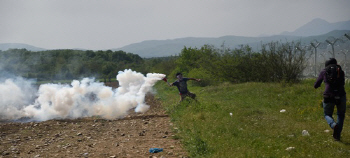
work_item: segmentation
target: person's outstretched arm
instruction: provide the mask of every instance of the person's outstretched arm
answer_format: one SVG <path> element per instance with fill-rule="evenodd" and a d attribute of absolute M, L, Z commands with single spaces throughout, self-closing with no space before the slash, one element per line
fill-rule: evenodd
<path fill-rule="evenodd" d="M 194 80 L 198 82 L 202 81 L 200 80 L 202 79 L 191 78 L 187 78 L 190 80 Z"/>

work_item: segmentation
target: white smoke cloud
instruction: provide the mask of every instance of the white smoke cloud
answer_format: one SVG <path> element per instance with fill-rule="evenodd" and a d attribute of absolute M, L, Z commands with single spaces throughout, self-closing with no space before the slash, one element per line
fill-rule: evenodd
<path fill-rule="evenodd" d="M 16 77 L 18 78 L 11 78 L 3 80 L 2 78 L 0 81 L 0 120 L 3 119 L 11 119 L 9 120 L 16 119 L 22 117 L 23 117 L 23 108 L 33 102 L 35 98 L 35 93 L 36 89 L 33 84 L 35 82 L 28 80 L 26 80 L 20 77 Z"/>
<path fill-rule="evenodd" d="M 127 69 L 118 73 L 117 78 L 119 82 L 119 87 L 114 90 L 110 87 L 104 86 L 103 83 L 97 82 L 92 79 L 86 78 L 80 81 L 74 80 L 71 85 L 57 84 L 42 84 L 36 93 L 31 86 L 26 86 L 30 89 L 27 92 L 23 91 L 23 84 L 19 85 L 6 79 L 5 83 L 0 83 L 1 98 L 9 98 L 6 100 L 0 102 L 0 119 L 18 119 L 22 117 L 28 117 L 38 121 L 42 121 L 57 118 L 75 118 L 91 116 L 100 116 L 106 119 L 112 119 L 124 117 L 130 109 L 135 108 L 135 112 L 145 112 L 149 109 L 149 105 L 146 105 L 144 101 L 146 93 L 150 92 L 157 81 L 162 79 L 166 76 L 164 74 L 150 73 L 145 76 L 140 73 Z M 29 102 L 19 102 L 33 98 L 33 94 L 37 94 L 35 101 Z M 8 94 L 13 96 L 11 97 L 7 97 Z M 10 93 L 3 90 L 11 91 Z"/>

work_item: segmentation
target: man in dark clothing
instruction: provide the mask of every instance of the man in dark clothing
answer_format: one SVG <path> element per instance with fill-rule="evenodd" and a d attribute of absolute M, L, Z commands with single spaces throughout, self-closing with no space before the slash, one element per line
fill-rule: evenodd
<path fill-rule="evenodd" d="M 189 78 L 183 78 L 182 74 L 181 73 L 177 73 L 176 75 L 177 79 L 176 81 L 170 84 L 170 86 L 177 86 L 178 89 L 180 94 L 180 102 L 182 101 L 188 96 L 194 99 L 195 99 L 196 95 L 195 94 L 190 92 L 187 88 L 187 81 L 190 80 L 194 80 L 198 82 L 202 80 L 201 79 Z"/>
<path fill-rule="evenodd" d="M 346 105 L 346 94 L 344 86 L 345 84 L 345 77 L 344 73 L 341 69 L 341 68 L 337 63 L 336 59 L 332 58 L 325 62 L 325 64 L 326 68 L 321 71 L 314 85 L 314 89 L 320 87 L 321 83 L 325 81 L 325 90 L 323 94 L 324 98 L 323 102 L 323 106 L 325 118 L 330 127 L 333 129 L 333 138 L 338 141 L 340 141 L 341 134 L 345 117 Z M 327 69 L 330 65 L 337 68 L 337 78 L 336 83 L 330 83 L 329 78 L 327 81 Z M 335 122 L 332 116 L 334 111 L 334 106 L 338 107 L 337 108 L 337 122 Z"/>

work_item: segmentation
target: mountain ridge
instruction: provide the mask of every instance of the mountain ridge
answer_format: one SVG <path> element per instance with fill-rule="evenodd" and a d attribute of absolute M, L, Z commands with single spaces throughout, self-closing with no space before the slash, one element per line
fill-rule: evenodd
<path fill-rule="evenodd" d="M 350 21 L 345 21 L 333 23 L 330 23 L 320 18 L 316 18 L 302 26 L 292 32 L 283 32 L 276 35 L 266 36 L 252 37 L 229 35 L 218 37 L 188 37 L 172 39 L 160 40 L 148 40 L 136 43 L 133 43 L 119 48 L 105 49 L 106 50 L 118 51 L 120 50 L 140 55 L 140 56 L 145 58 L 156 57 L 163 57 L 167 56 L 178 55 L 184 47 L 199 48 L 206 44 L 212 45 L 216 47 L 224 46 L 227 48 L 236 48 L 242 45 L 248 45 L 254 49 L 252 50 L 260 50 L 261 44 L 268 43 L 274 41 L 289 42 L 294 41 L 298 41 L 304 44 L 308 44 L 315 39 L 319 41 L 325 41 L 328 37 L 332 36 L 337 38 L 344 35 L 346 33 L 350 33 Z M 24 48 L 31 51 L 42 51 L 47 49 L 37 47 L 24 44 L 17 43 L 13 44 L 9 43 L 5 44 L 0 44 L 0 50 L 5 50 L 13 48 Z M 81 50 L 87 50 L 85 49 L 78 49 Z"/>
<path fill-rule="evenodd" d="M 316 18 L 302 26 L 298 28 L 294 31 L 292 32 L 288 32 L 286 31 L 281 33 L 281 35 L 285 35 L 302 36 L 306 37 L 308 36 L 312 36 L 324 34 L 328 32 L 330 32 L 334 30 L 350 30 L 350 20 L 346 21 L 343 21 L 334 23 L 330 23 L 325 20 L 318 18 Z"/>
<path fill-rule="evenodd" d="M 113 51 L 122 50 L 128 52 L 134 53 L 146 58 L 153 57 L 162 57 L 167 56 L 178 55 L 184 47 L 200 48 L 202 46 L 206 44 L 212 45 L 216 47 L 220 47 L 223 45 L 227 48 L 235 49 L 241 45 L 249 45 L 254 51 L 261 50 L 261 44 L 265 44 L 271 42 L 290 42 L 295 41 L 300 42 L 305 45 L 310 43 L 312 40 L 316 40 L 320 42 L 326 40 L 327 38 L 332 36 L 337 38 L 342 36 L 346 33 L 350 33 L 350 30 L 335 30 L 321 35 L 309 36 L 306 37 L 302 36 L 276 35 L 265 37 L 254 37 L 230 36 L 226 36 L 215 38 L 190 38 L 192 42 L 189 42 L 189 38 L 181 38 L 170 40 L 155 40 L 145 41 L 138 43 L 131 44 L 121 48 L 117 49 L 112 49 Z"/>
<path fill-rule="evenodd" d="M 26 49 L 32 51 L 43 51 L 48 49 L 41 48 L 26 44 L 20 43 L 0 43 L 0 50 L 4 50 L 3 51 L 10 49 Z"/>

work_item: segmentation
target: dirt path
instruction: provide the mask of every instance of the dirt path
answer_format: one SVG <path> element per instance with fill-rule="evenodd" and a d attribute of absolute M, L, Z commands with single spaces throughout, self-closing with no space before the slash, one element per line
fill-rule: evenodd
<path fill-rule="evenodd" d="M 106 120 L 93 117 L 70 120 L 52 120 L 41 122 L 17 123 L 8 123 L 0 122 L 0 157 L 92 157 L 96 157 L 100 158 L 105 157 L 109 158 L 118 157 L 182 157 L 186 157 L 187 153 L 183 150 L 179 140 L 174 139 L 175 134 L 172 131 L 173 126 L 168 116 L 162 108 L 159 103 L 152 95 L 148 95 L 146 98 L 147 105 L 151 105 L 151 109 L 143 114 L 138 114 L 131 112 L 126 118 L 115 120 Z M 163 148 L 163 152 L 155 153 L 150 153 L 149 148 Z"/>

